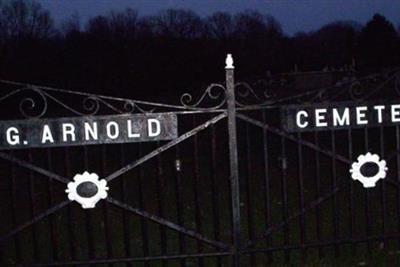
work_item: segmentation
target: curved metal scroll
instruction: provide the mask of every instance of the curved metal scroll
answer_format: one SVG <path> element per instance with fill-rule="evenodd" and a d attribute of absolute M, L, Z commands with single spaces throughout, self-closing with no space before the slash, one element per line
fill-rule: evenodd
<path fill-rule="evenodd" d="M 213 83 L 207 87 L 203 93 L 197 101 L 193 101 L 193 96 L 188 93 L 183 94 L 180 99 L 182 106 L 188 109 L 207 110 L 217 109 L 222 107 L 226 102 L 226 88 L 222 85 L 217 83 Z M 207 104 L 208 101 L 209 106 L 201 106 Z"/>

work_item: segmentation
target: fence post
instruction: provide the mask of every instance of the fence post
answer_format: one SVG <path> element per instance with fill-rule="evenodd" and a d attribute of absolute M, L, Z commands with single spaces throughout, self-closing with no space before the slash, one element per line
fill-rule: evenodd
<path fill-rule="evenodd" d="M 234 248 L 233 255 L 233 266 L 238 267 L 240 266 L 240 252 L 241 248 L 240 235 L 241 231 L 240 226 L 240 193 L 239 182 L 238 159 L 237 142 L 236 119 L 236 105 L 234 88 L 235 84 L 234 79 L 234 72 L 233 59 L 231 54 L 228 54 L 226 60 L 226 94 L 228 118 L 229 147 L 230 159 L 230 174 L 231 196 L 232 213 L 233 241 Z"/>

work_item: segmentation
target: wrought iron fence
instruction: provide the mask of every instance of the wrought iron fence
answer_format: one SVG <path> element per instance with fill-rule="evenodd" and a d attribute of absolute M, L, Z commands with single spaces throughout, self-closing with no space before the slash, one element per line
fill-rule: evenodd
<path fill-rule="evenodd" d="M 179 135 L 174 140 L 157 142 L 6 150 L 0 152 L 0 181 L 1 211 L 4 215 L 0 223 L 0 261 L 2 265 L 51 266 L 105 265 L 113 266 L 258 266 L 284 262 L 306 262 L 311 258 L 321 258 L 354 253 L 366 244 L 368 253 L 377 248 L 389 250 L 398 247 L 400 219 L 400 152 L 399 126 L 395 125 L 342 130 L 311 131 L 304 133 L 289 133 L 281 127 L 281 109 L 284 105 L 296 103 L 330 103 L 336 101 L 351 101 L 358 104 L 368 100 L 397 99 L 399 87 L 399 74 L 395 71 L 363 77 L 350 76 L 331 87 L 294 94 L 283 90 L 270 90 L 271 82 L 260 80 L 253 83 L 235 82 L 233 61 L 228 57 L 226 68 L 226 83 L 212 84 L 196 99 L 190 94 L 183 94 L 178 105 L 157 103 L 90 94 L 2 80 L 3 95 L 0 99 L 2 107 L 0 114 L 4 119 L 38 119 L 74 116 L 89 117 L 99 115 L 168 112 L 178 116 Z M 95 172 L 106 181 L 109 188 L 108 196 L 93 209 L 83 209 L 77 202 L 69 200 L 65 191 L 74 176 L 85 171 Z M 349 170 L 356 157 L 368 151 L 376 153 L 386 160 L 389 170 L 385 179 L 372 189 L 366 189 L 351 177 Z"/>

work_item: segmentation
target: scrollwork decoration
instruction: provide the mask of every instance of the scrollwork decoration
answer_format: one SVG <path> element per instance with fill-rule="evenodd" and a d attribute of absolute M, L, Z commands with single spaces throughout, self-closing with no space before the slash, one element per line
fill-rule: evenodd
<path fill-rule="evenodd" d="M 46 97 L 40 89 L 35 87 L 27 87 L 19 91 L 21 92 L 25 92 L 29 91 L 33 93 L 34 95 L 40 99 L 40 101 L 33 96 L 29 96 L 25 97 L 20 101 L 19 106 L 20 113 L 26 118 L 39 118 L 43 116 L 46 112 L 48 107 L 47 99 Z"/>
<path fill-rule="evenodd" d="M 181 97 L 180 101 L 183 107 L 193 110 L 193 109 L 204 110 L 209 110 L 221 108 L 226 102 L 226 89 L 223 85 L 215 83 L 214 83 L 209 86 L 206 89 L 199 99 L 195 102 L 193 102 L 193 98 L 191 94 L 187 93 L 183 94 Z M 206 104 L 204 103 L 210 100 L 215 101 L 220 101 L 218 103 L 208 107 L 202 107 L 201 105 Z"/>
<path fill-rule="evenodd" d="M 84 98 L 82 103 L 85 110 L 90 113 L 84 114 L 87 115 L 93 115 L 97 114 L 100 108 L 100 101 L 102 100 L 95 96 L 89 96 L 85 98 Z"/>
<path fill-rule="evenodd" d="M 234 89 L 235 87 L 236 97 L 236 102 L 237 106 L 242 107 L 255 104 L 259 104 L 262 105 L 265 101 L 265 99 L 263 99 L 258 95 L 256 94 L 254 90 L 248 83 L 244 82 L 240 82 L 235 84 Z M 248 103 L 244 103 L 245 100 Z M 262 96 L 265 97 L 265 95 Z"/>
<path fill-rule="evenodd" d="M 154 108 L 149 110 L 145 110 L 145 109 L 139 106 L 139 104 L 132 100 L 126 100 L 124 104 L 124 111 L 128 113 L 132 113 L 136 112 L 136 110 L 140 112 L 141 113 L 151 113 L 155 112 L 156 109 Z"/>
<path fill-rule="evenodd" d="M 350 97 L 354 100 L 356 100 L 363 96 L 364 93 L 365 95 L 365 90 L 363 90 L 363 86 L 362 86 L 360 81 L 355 81 L 351 83 L 348 90 L 349 90 Z"/>
<path fill-rule="evenodd" d="M 194 98 L 192 94 L 186 93 L 181 96 L 179 105 L 173 105 L 91 94 L 80 92 L 0 80 L 0 83 L 15 89 L 0 97 L 0 103 L 7 101 L 17 101 L 20 115 L 25 118 L 39 118 L 44 117 L 51 107 L 56 106 L 61 107 L 75 115 L 86 116 L 101 114 L 107 114 L 111 111 L 118 114 L 129 113 L 151 113 L 156 110 L 167 111 L 211 111 L 223 108 L 226 103 L 226 86 L 220 83 L 212 83 L 202 93 L 198 99 Z M 278 80 L 266 79 L 260 79 L 253 83 L 243 82 L 235 83 L 234 88 L 236 95 L 236 106 L 242 108 L 254 108 L 281 105 L 285 103 L 302 102 L 310 102 L 339 101 L 350 98 L 357 101 L 361 101 L 369 98 L 385 89 L 390 87 L 393 93 L 400 95 L 400 72 L 396 70 L 389 73 L 374 74 L 361 78 L 357 78 L 353 75 L 345 77 L 334 85 L 325 88 L 303 92 L 296 94 L 287 94 L 291 89 L 289 81 L 284 77 Z M 271 89 L 278 89 L 275 94 L 271 94 Z M 68 101 L 63 100 L 63 96 L 68 96 Z M 289 89 L 282 91 L 282 87 Z M 72 96 L 77 99 L 71 101 Z"/>
<path fill-rule="evenodd" d="M 279 98 L 273 90 L 277 86 L 273 80 L 259 79 L 252 83 L 244 82 L 235 83 L 235 85 L 237 104 L 240 107 L 262 107 L 269 106 L 274 104 L 279 103 L 287 98 L 284 97 Z M 279 88 L 279 85 L 287 83 L 285 80 L 280 80 L 277 88 Z"/>
<path fill-rule="evenodd" d="M 269 88 L 271 87 L 271 82 L 270 80 L 268 81 L 264 79 L 258 79 L 254 84 L 256 88 L 260 88 L 261 86 L 263 93 L 263 97 L 266 99 L 270 99 L 274 97 L 274 95 L 270 92 Z"/>
<path fill-rule="evenodd" d="M 109 97 L 76 92 L 65 91 L 60 89 L 54 90 L 48 90 L 35 86 L 26 86 L 14 90 L 0 97 L 0 103 L 4 102 L 12 98 L 18 101 L 19 114 L 24 118 L 40 118 L 45 116 L 48 111 L 50 103 L 54 103 L 58 106 L 63 108 L 75 115 L 84 116 L 90 116 L 99 114 L 100 112 L 107 109 L 119 114 L 140 112 L 143 113 L 149 113 L 154 112 L 155 108 L 147 110 L 141 107 L 133 100 Z M 74 103 L 82 103 L 80 108 L 75 105 L 67 104 L 62 100 L 62 95 L 71 94 L 81 99 Z M 17 99 L 22 98 L 21 101 Z"/>

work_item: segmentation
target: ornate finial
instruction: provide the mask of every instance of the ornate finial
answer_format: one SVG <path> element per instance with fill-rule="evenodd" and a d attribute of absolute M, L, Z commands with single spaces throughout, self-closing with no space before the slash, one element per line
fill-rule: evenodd
<path fill-rule="evenodd" d="M 226 62 L 226 66 L 225 69 L 234 69 L 233 62 L 232 54 L 227 54 L 226 60 L 225 64 Z"/>

